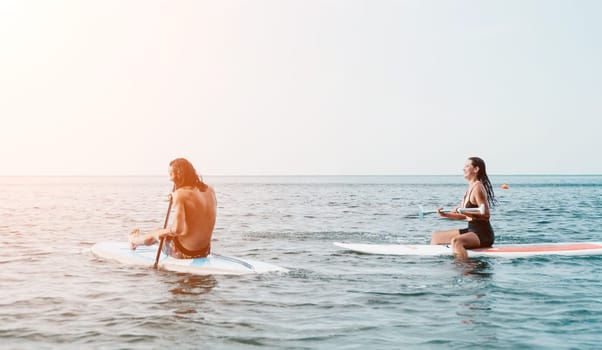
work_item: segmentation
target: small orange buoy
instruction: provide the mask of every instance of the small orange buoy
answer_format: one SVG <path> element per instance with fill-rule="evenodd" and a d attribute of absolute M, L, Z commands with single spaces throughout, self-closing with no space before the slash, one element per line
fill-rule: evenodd
<path fill-rule="evenodd" d="M 506 184 L 502 184 L 501 187 L 502 189 L 506 190 L 510 187 Z"/>

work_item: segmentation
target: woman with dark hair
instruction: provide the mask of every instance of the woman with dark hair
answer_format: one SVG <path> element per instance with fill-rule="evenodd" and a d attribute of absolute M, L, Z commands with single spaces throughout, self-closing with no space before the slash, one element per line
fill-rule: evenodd
<path fill-rule="evenodd" d="M 139 245 L 151 245 L 159 242 L 161 238 L 165 238 L 164 250 L 167 254 L 176 258 L 187 259 L 207 256 L 210 252 L 211 239 L 216 219 L 217 204 L 214 190 L 200 179 L 192 164 L 184 158 L 178 158 L 170 162 L 169 172 L 170 178 L 174 185 L 174 191 L 171 195 L 174 209 L 174 219 L 172 225 L 164 229 L 160 228 L 144 234 L 137 228 L 130 233 L 130 242 L 133 250 Z"/>
<path fill-rule="evenodd" d="M 443 212 L 441 207 L 438 210 L 438 214 L 443 217 L 455 220 L 463 220 L 468 222 L 468 227 L 463 229 L 456 229 L 444 231 L 437 231 L 432 234 L 431 244 L 452 244 L 453 251 L 457 258 L 464 259 L 468 257 L 466 249 L 470 249 L 484 247 L 489 247 L 493 245 L 495 237 L 489 220 L 490 216 L 490 207 L 493 207 L 497 202 L 495 198 L 492 186 L 486 172 L 485 162 L 481 158 L 475 157 L 469 157 L 466 162 L 463 170 L 464 174 L 464 178 L 468 181 L 468 187 L 460 207 L 456 207 L 450 212 Z M 472 211 L 465 211 L 457 210 L 465 208 L 483 208 L 482 212 Z"/>

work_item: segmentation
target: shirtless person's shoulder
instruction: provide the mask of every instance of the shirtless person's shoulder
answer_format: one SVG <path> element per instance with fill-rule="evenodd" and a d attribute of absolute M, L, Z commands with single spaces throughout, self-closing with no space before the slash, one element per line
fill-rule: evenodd
<path fill-rule="evenodd" d="M 172 225 L 143 234 L 136 228 L 130 235 L 130 240 L 133 250 L 139 244 L 150 245 L 163 238 L 168 238 L 168 254 L 175 257 L 186 258 L 201 257 L 209 255 L 212 235 L 216 220 L 217 204 L 215 192 L 213 188 L 203 182 L 190 162 L 183 158 L 179 158 L 171 161 L 169 171 L 170 179 L 174 184 L 174 190 L 171 195 L 174 212 Z"/>

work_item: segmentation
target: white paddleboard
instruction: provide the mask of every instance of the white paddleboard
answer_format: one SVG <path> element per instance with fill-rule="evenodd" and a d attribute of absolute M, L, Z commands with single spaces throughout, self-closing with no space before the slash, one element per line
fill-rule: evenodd
<path fill-rule="evenodd" d="M 467 250 L 469 257 L 478 257 L 489 256 L 515 258 L 516 257 L 524 257 L 540 255 L 598 255 L 602 254 L 602 242 L 565 242 L 561 243 L 512 244 L 501 244 L 488 248 L 471 249 Z M 349 250 L 367 254 L 390 255 L 438 256 L 445 255 L 454 255 L 450 245 L 414 245 L 392 244 L 359 244 L 334 242 L 334 245 Z"/>
<path fill-rule="evenodd" d="M 185 259 L 177 259 L 167 256 L 162 251 L 158 264 L 158 268 L 171 271 L 188 273 L 200 275 L 236 275 L 257 274 L 271 272 L 287 272 L 288 270 L 279 266 L 254 260 L 229 257 L 215 254 L 211 254 L 205 258 Z M 155 262 L 158 245 L 148 246 L 140 246 L 133 250 L 130 247 L 129 242 L 100 242 L 91 247 L 91 252 L 96 256 L 102 259 L 116 261 L 122 264 L 131 265 L 152 267 Z"/>

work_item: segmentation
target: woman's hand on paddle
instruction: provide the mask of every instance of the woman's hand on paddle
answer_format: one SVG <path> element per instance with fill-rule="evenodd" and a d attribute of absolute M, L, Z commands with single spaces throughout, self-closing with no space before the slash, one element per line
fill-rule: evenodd
<path fill-rule="evenodd" d="M 447 211 L 443 211 L 443 208 L 438 208 L 437 210 L 437 214 L 438 212 L 439 216 L 451 219 L 458 220 L 463 220 L 467 218 L 467 216 L 463 213 L 458 213 L 458 208 L 460 207 L 453 207 L 451 210 Z"/>

